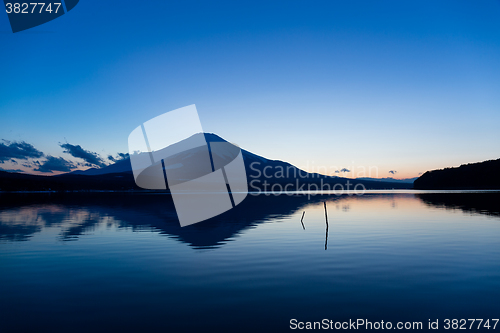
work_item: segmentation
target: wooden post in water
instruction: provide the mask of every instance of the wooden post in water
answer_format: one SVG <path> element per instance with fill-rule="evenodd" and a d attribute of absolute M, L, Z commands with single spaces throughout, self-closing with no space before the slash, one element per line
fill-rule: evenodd
<path fill-rule="evenodd" d="M 302 215 L 301 222 L 302 225 L 304 230 L 305 230 L 305 227 L 303 223 L 303 219 L 305 214 L 305 210 Z"/>
<path fill-rule="evenodd" d="M 327 246 L 328 232 L 329 227 L 327 214 L 327 210 L 326 201 L 324 201 L 325 218 L 326 224 L 326 228 L 325 245 L 325 250 L 327 250 Z"/>

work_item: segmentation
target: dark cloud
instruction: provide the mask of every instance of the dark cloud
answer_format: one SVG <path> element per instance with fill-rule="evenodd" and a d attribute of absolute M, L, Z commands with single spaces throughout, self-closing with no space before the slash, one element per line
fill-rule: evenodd
<path fill-rule="evenodd" d="M 398 173 L 397 172 L 396 170 L 390 170 L 389 173 L 394 175 Z"/>
<path fill-rule="evenodd" d="M 59 145 L 66 150 L 63 152 L 69 154 L 76 158 L 80 158 L 86 162 L 86 166 L 96 166 L 101 167 L 106 166 L 103 159 L 96 153 L 85 150 L 79 145 L 74 145 L 67 143 Z"/>
<path fill-rule="evenodd" d="M 118 155 L 122 160 L 125 159 L 129 158 L 129 153 L 118 153 Z"/>
<path fill-rule="evenodd" d="M 340 171 L 338 170 L 336 170 L 335 173 L 340 173 Z"/>
<path fill-rule="evenodd" d="M 71 171 L 71 170 L 76 168 L 75 163 L 68 161 L 61 157 L 55 157 L 48 155 L 45 161 L 41 163 L 39 161 L 35 161 L 34 164 L 39 167 L 34 170 L 37 171 L 50 173 L 54 171 L 67 172 Z"/>
<path fill-rule="evenodd" d="M 117 157 L 113 157 L 112 155 L 108 155 L 108 160 L 115 162 L 129 158 L 129 154 L 127 153 L 117 153 Z"/>
<path fill-rule="evenodd" d="M 339 171 L 341 172 L 349 172 L 351 171 L 346 168 L 344 168 Z"/>
<path fill-rule="evenodd" d="M 11 160 L 10 162 L 14 164 L 15 165 L 19 164 L 18 163 L 16 160 L 12 159 Z"/>
<path fill-rule="evenodd" d="M 23 141 L 21 142 L 11 142 L 6 140 L 2 140 L 6 143 L 0 143 L 0 163 L 4 163 L 4 162 L 13 158 L 18 159 L 39 158 L 45 155 L 41 151 L 37 150 L 34 146 Z"/>

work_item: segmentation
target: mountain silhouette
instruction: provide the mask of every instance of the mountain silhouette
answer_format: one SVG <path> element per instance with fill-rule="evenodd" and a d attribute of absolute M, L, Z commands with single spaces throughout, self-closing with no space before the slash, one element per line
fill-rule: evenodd
<path fill-rule="evenodd" d="M 441 189 L 500 189 L 500 159 L 476 163 L 466 164 L 457 167 L 428 171 L 425 173 L 414 182 L 414 188 L 426 190 Z"/>
<path fill-rule="evenodd" d="M 100 168 L 92 168 L 85 170 L 78 170 L 71 172 L 71 174 L 90 175 L 100 175 L 114 173 L 120 173 L 127 172 L 132 173 L 132 169 L 130 161 L 130 156 L 113 164 Z M 295 167 L 288 163 L 278 160 L 271 160 L 255 154 L 243 149 L 241 149 L 245 164 L 249 168 L 251 164 L 255 162 L 271 166 Z M 210 133 L 198 133 L 185 140 L 189 140 L 194 138 L 203 134 L 207 143 L 218 142 L 228 142 L 216 134 Z M 223 155 L 218 157 L 223 158 Z M 306 172 L 301 170 L 304 174 Z M 176 144 L 171 145 L 175 146 Z"/>
<path fill-rule="evenodd" d="M 354 179 L 310 173 L 296 167 L 290 163 L 279 160 L 274 160 L 263 157 L 241 148 L 242 155 L 247 173 L 247 179 L 250 185 L 255 184 L 261 184 L 265 181 L 271 184 L 276 184 L 284 186 L 290 184 L 287 189 L 292 190 L 296 190 L 303 184 L 320 186 L 328 184 L 333 187 L 336 183 L 346 187 L 349 180 L 352 185 L 361 184 L 369 189 L 390 189 L 394 188 L 405 189 L 412 188 L 411 181 L 402 181 L 389 178 L 383 179 L 374 179 L 368 178 Z M 90 175 L 99 175 L 119 173 L 132 173 L 130 158 L 127 158 L 116 163 L 102 168 L 93 168 L 83 171 L 75 171 L 71 174 Z M 228 142 L 216 134 L 210 133 L 198 133 L 184 141 L 194 140 L 198 136 L 203 135 L 208 144 L 215 142 Z M 177 154 L 172 159 L 171 165 L 185 163 L 192 156 L 193 150 Z M 231 153 L 223 157 L 219 151 L 212 153 L 214 159 L 227 160 L 231 159 Z M 299 184 L 297 188 L 297 179 L 299 179 Z M 165 163 L 168 167 L 169 163 Z"/>

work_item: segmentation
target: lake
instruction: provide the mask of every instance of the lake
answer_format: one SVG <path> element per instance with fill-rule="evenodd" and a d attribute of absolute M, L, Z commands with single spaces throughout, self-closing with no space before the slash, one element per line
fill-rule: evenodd
<path fill-rule="evenodd" d="M 500 192 L 446 192 L 382 191 L 356 195 L 329 196 L 283 195 L 249 195 L 242 204 L 230 211 L 204 222 L 180 228 L 170 195 L 155 193 L 134 193 L 0 194 L 0 332 L 229 332 L 290 331 L 292 327 L 326 319 L 333 324 L 359 320 L 392 324 L 421 322 L 425 331 L 429 322 L 438 320 L 439 329 L 445 331 L 445 320 L 474 318 L 488 320 L 493 331 L 494 319 L 500 317 Z M 325 223 L 325 202 L 329 228 Z"/>

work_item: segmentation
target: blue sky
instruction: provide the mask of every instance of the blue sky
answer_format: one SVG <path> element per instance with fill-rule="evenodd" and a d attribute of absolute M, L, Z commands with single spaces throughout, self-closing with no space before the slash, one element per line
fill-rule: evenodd
<path fill-rule="evenodd" d="M 389 170 L 398 170 L 397 177 L 413 177 L 428 170 L 500 157 L 500 1 L 335 1 L 313 2 L 296 1 L 206 2 L 182 1 L 115 2 L 82 0 L 71 12 L 53 21 L 26 31 L 12 34 L 6 15 L 0 15 L 1 62 L 0 77 L 0 139 L 28 142 L 46 155 L 74 159 L 59 145 L 67 142 L 103 156 L 127 151 L 127 135 L 141 123 L 167 111 L 196 103 L 204 131 L 216 133 L 248 150 L 269 158 L 284 160 L 310 171 L 325 166 L 329 171 L 344 168 L 354 171 L 344 176 L 360 176 L 361 167 L 377 166 L 379 177 L 391 176 Z M 0 168 L 19 168 L 6 162 Z"/>

